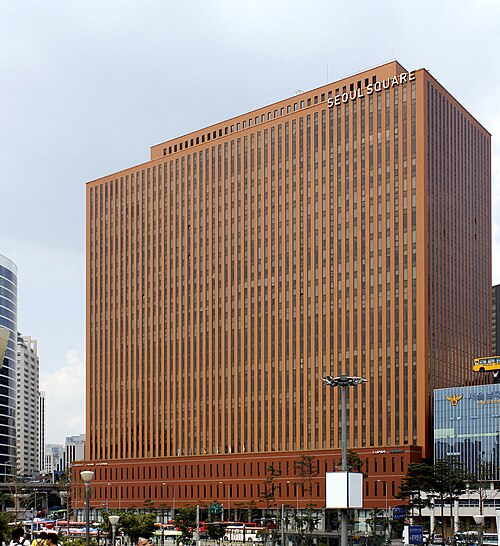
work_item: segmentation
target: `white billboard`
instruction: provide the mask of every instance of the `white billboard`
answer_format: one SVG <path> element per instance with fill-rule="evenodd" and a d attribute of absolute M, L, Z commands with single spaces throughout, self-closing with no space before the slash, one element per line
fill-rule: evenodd
<path fill-rule="evenodd" d="M 350 472 L 334 472 L 332 473 L 326 473 L 326 508 L 334 509 L 363 508 L 363 474 Z"/>

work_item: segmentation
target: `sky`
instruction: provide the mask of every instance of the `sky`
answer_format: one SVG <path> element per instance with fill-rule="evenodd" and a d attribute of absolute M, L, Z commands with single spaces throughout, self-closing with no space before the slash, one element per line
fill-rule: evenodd
<path fill-rule="evenodd" d="M 84 0 L 0 0 L 0 252 L 15 262 L 19 269 L 18 330 L 37 339 L 40 359 L 40 388 L 46 392 L 46 442 L 63 443 L 66 436 L 85 433 L 85 182 L 148 160 L 150 146 L 288 97 L 396 58 L 408 71 L 424 67 L 492 133 L 492 200 L 493 284 L 500 284 L 500 71 L 500 2 L 495 0 L 348 1 L 328 0 Z"/>

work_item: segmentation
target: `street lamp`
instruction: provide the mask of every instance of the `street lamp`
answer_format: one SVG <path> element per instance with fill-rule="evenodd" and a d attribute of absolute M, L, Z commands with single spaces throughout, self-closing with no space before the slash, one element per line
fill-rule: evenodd
<path fill-rule="evenodd" d="M 80 474 L 85 484 L 85 504 L 86 526 L 86 546 L 90 546 L 90 483 L 94 475 L 94 471 L 90 471 L 81 471 Z"/>
<path fill-rule="evenodd" d="M 321 379 L 327 387 L 340 387 L 341 397 L 341 406 L 342 446 L 342 459 L 341 468 L 342 472 L 348 472 L 347 461 L 347 408 L 346 399 L 348 387 L 356 386 L 368 381 L 366 379 L 356 376 L 341 375 L 338 377 L 333 377 L 329 375 Z M 348 546 L 348 508 L 343 508 L 341 511 L 341 546 Z"/>
<path fill-rule="evenodd" d="M 298 513 L 299 504 L 298 493 L 298 484 L 293 484 L 294 488 L 295 495 L 296 499 L 296 509 Z M 287 485 L 292 485 L 291 481 L 289 480 L 286 481 Z"/>
<path fill-rule="evenodd" d="M 224 521 L 225 510 L 224 509 L 225 508 L 223 504 L 222 505 L 223 508 L 222 507 L 221 518 L 221 522 Z M 222 492 L 222 494 L 224 494 L 224 490 L 223 483 L 221 480 L 219 483 L 222 487 L 221 486 Z"/>
<path fill-rule="evenodd" d="M 474 520 L 478 528 L 478 546 L 482 546 L 483 544 L 483 534 L 482 532 L 485 519 L 486 518 L 482 515 L 474 515 Z"/>
<path fill-rule="evenodd" d="M 172 488 L 173 494 L 173 498 L 172 515 L 171 519 L 174 519 L 175 517 L 175 508 L 176 494 L 175 485 L 173 485 Z M 162 485 L 166 486 L 166 490 L 168 494 L 168 485 L 166 482 L 162 482 Z"/>
<path fill-rule="evenodd" d="M 40 493 L 41 495 L 45 495 L 45 509 L 43 503 L 43 498 L 42 501 L 42 506 L 41 508 L 44 516 L 47 517 L 49 512 L 48 495 L 49 493 L 46 491 L 41 491 Z"/>
<path fill-rule="evenodd" d="M 385 529 L 384 533 L 385 535 L 388 531 L 389 522 L 388 501 L 388 491 L 387 484 L 386 482 L 381 480 L 377 480 L 377 482 L 382 484 L 383 489 L 385 493 L 385 514 L 384 512 L 385 520 Z"/>
<path fill-rule="evenodd" d="M 34 508 L 31 521 L 31 535 L 34 536 L 33 534 L 34 532 L 34 521 L 35 517 L 37 514 L 37 490 L 35 487 L 34 492 Z"/>
<path fill-rule="evenodd" d="M 299 528 L 298 521 L 299 499 L 298 494 L 298 484 L 293 484 L 296 500 L 295 521 L 295 532 L 298 533 L 298 526 Z M 292 484 L 290 480 L 287 481 L 287 486 Z"/>
<path fill-rule="evenodd" d="M 116 538 L 116 527 L 120 517 L 119 515 L 110 515 L 108 518 L 111 525 L 112 531 L 112 539 L 111 546 L 115 546 Z"/>

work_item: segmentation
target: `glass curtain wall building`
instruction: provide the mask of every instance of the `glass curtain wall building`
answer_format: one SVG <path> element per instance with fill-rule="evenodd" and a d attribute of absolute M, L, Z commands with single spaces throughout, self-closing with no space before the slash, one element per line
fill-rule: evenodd
<path fill-rule="evenodd" d="M 16 379 L 17 357 L 17 266 L 7 257 L 0 255 L 0 332 L 7 340 L 5 351 L 0 370 L 0 481 L 6 482 L 13 474 L 16 463 Z"/>
<path fill-rule="evenodd" d="M 500 384 L 489 384 L 457 388 L 449 388 L 434 390 L 434 459 L 450 459 L 458 461 L 463 464 L 465 469 L 483 480 L 500 481 Z"/>

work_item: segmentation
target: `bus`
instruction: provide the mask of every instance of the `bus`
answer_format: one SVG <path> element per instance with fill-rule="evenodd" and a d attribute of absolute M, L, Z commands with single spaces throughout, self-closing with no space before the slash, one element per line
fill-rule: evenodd
<path fill-rule="evenodd" d="M 155 537 L 165 539 L 171 538 L 174 539 L 177 537 L 182 535 L 182 532 L 176 529 L 175 525 L 164 523 L 155 523 L 156 530 L 152 533 Z"/>
<path fill-rule="evenodd" d="M 263 542 L 264 539 L 268 530 L 264 527 L 258 527 L 253 524 L 246 525 L 245 522 L 241 524 L 231 524 L 226 527 L 225 532 L 224 541 L 237 542 Z"/>
<path fill-rule="evenodd" d="M 58 520 L 55 529 L 55 531 L 64 535 L 74 538 L 85 536 L 86 532 L 86 523 L 84 522 L 74 521 Z M 95 522 L 89 529 L 89 534 L 93 536 L 98 536 L 100 532 L 95 526 Z"/>
<path fill-rule="evenodd" d="M 489 371 L 496 372 L 500 371 L 500 356 L 490 356 L 492 357 L 474 358 L 473 372 L 484 372 Z"/>
<path fill-rule="evenodd" d="M 478 535 L 477 531 L 472 530 L 463 532 L 455 533 L 455 541 L 458 546 L 477 546 L 478 542 Z M 498 546 L 498 535 L 495 533 L 482 532 L 482 542 L 483 546 Z"/>

